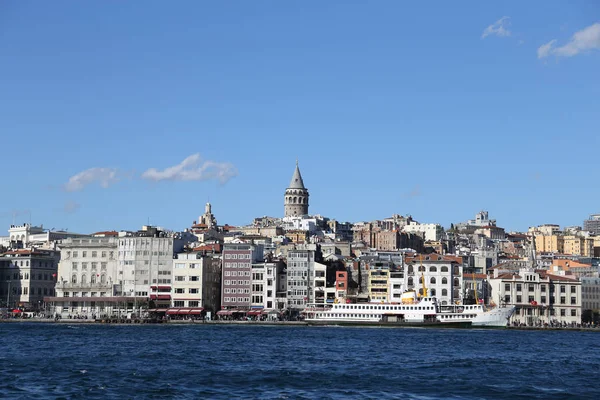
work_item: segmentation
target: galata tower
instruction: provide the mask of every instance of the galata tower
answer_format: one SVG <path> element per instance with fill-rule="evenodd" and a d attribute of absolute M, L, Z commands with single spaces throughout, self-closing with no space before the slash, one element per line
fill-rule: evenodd
<path fill-rule="evenodd" d="M 305 188 L 298 164 L 296 160 L 296 167 L 290 183 L 285 192 L 284 205 L 284 217 L 293 216 L 297 216 L 308 215 L 309 199 L 309 191 Z"/>

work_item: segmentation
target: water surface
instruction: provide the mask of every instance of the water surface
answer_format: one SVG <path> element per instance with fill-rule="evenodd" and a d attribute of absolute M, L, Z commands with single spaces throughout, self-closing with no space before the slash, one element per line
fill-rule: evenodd
<path fill-rule="evenodd" d="M 4 348 L 0 355 L 0 393 L 2 398 L 36 399 L 79 398 L 159 399 L 236 398 L 261 399 L 379 399 L 391 398 L 414 399 L 542 399 L 599 398 L 600 358 L 600 332 L 363 328 L 207 325 L 149 325 L 145 326 L 72 324 L 0 323 L 0 342 Z"/>

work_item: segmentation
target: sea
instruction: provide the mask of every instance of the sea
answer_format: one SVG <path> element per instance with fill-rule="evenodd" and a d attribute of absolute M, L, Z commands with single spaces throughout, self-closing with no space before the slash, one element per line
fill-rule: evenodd
<path fill-rule="evenodd" d="M 28 323 L 0 323 L 0 398 L 7 399 L 387 399 L 600 399 L 600 332 L 462 329 L 272 326 L 195 324 L 191 325 L 128 325 Z"/>

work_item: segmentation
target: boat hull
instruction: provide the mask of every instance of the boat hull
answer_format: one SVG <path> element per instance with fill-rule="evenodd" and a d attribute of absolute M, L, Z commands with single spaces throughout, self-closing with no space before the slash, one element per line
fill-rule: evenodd
<path fill-rule="evenodd" d="M 310 326 L 331 326 L 378 327 L 410 328 L 420 327 L 421 328 L 471 328 L 472 324 L 471 321 L 443 322 L 401 322 L 365 321 L 337 320 L 326 320 L 304 320 Z"/>

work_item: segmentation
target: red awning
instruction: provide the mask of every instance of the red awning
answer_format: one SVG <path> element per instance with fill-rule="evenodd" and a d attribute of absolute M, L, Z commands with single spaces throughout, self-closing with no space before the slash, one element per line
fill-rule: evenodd
<path fill-rule="evenodd" d="M 160 313 L 165 312 L 168 310 L 165 308 L 158 308 L 154 309 L 148 309 L 148 312 L 155 312 Z"/>
<path fill-rule="evenodd" d="M 229 310 L 221 310 L 217 312 L 217 315 L 231 315 L 233 312 Z"/>
<path fill-rule="evenodd" d="M 248 311 L 247 314 L 249 316 L 256 316 L 261 314 L 262 312 L 262 310 L 250 310 L 252 311 Z"/>
<path fill-rule="evenodd" d="M 192 314 L 197 315 L 202 313 L 203 312 L 203 308 L 194 308 L 196 309 L 191 309 L 189 310 L 189 314 Z"/>
<path fill-rule="evenodd" d="M 185 309 L 171 308 L 173 309 L 168 309 L 166 313 L 168 314 L 166 315 L 177 315 L 188 314 L 189 310 Z"/>
<path fill-rule="evenodd" d="M 157 297 L 158 300 L 169 300 L 171 299 L 171 295 L 170 294 L 168 295 L 159 294 Z"/>
<path fill-rule="evenodd" d="M 156 300 L 157 296 L 153 294 L 151 294 L 150 297 L 151 300 Z"/>

